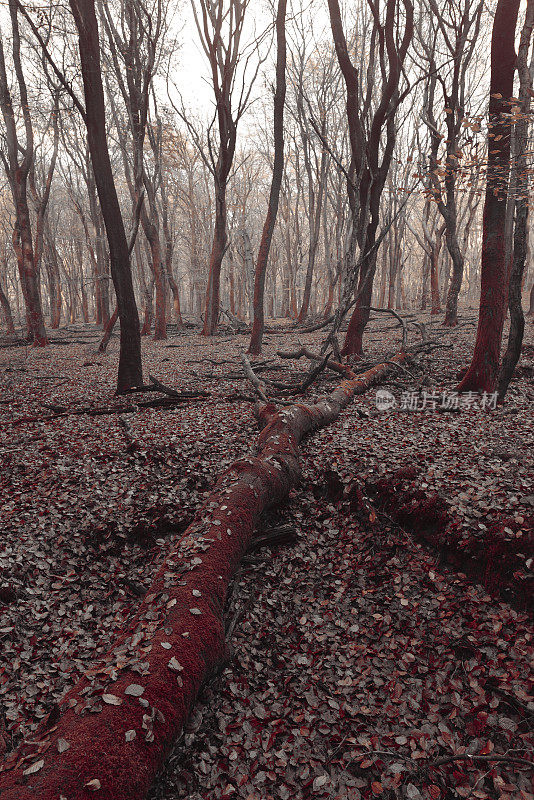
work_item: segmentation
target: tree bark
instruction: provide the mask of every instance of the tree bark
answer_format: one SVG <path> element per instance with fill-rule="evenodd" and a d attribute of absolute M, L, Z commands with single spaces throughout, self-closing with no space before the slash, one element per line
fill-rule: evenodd
<path fill-rule="evenodd" d="M 464 258 L 459 246 L 457 233 L 456 210 L 453 211 L 454 223 L 446 226 L 446 241 L 452 264 L 452 272 L 447 295 L 444 326 L 449 327 L 455 327 L 458 323 L 458 299 L 463 280 L 464 262 Z M 449 208 L 448 214 L 452 213 Z"/>
<path fill-rule="evenodd" d="M 9 9 L 12 31 L 12 50 L 15 74 L 20 96 L 20 106 L 24 123 L 25 135 L 24 148 L 19 141 L 16 119 L 6 70 L 3 39 L 0 35 L 0 105 L 4 121 L 7 156 L 3 159 L 12 196 L 15 213 L 15 221 L 12 240 L 17 259 L 18 270 L 26 311 L 28 335 L 34 346 L 44 346 L 48 344 L 40 296 L 36 254 L 34 248 L 27 192 L 29 175 L 34 160 L 34 139 L 26 83 L 21 62 L 20 37 L 18 18 L 18 4 L 16 0 L 9 0 Z M 25 154 L 19 163 L 19 150 Z"/>
<path fill-rule="evenodd" d="M 79 48 L 85 99 L 85 117 L 88 145 L 92 163 L 94 176 L 108 240 L 111 265 L 111 273 L 116 295 L 120 327 L 120 349 L 117 385 L 117 393 L 122 393 L 132 387 L 142 385 L 141 344 L 138 313 L 133 287 L 128 244 L 114 180 L 107 141 L 105 103 L 101 69 L 98 25 L 93 0 L 69 0 L 79 37 Z"/>
<path fill-rule="evenodd" d="M 431 266 L 430 270 L 431 284 L 431 314 L 436 315 L 440 314 L 441 310 L 439 286 L 439 261 L 442 244 L 442 238 L 445 227 L 444 225 L 436 231 L 436 237 L 431 246 L 432 251 L 431 256 Z"/>
<path fill-rule="evenodd" d="M 11 335 L 15 334 L 15 328 L 10 304 L 7 296 L 0 285 L 0 305 L 4 319 L 6 327 L 6 331 L 7 335 Z"/>
<path fill-rule="evenodd" d="M 118 317 L 118 308 L 116 307 L 106 324 L 104 328 L 104 334 L 98 348 L 99 352 L 105 352 L 107 348 L 109 342 L 111 338 L 112 333 Z"/>
<path fill-rule="evenodd" d="M 143 204 L 141 212 L 141 221 L 145 235 L 149 244 L 151 256 L 151 265 L 154 278 L 155 294 L 154 340 L 163 340 L 167 339 L 166 326 L 166 311 L 165 306 L 166 302 L 165 279 L 159 232 L 159 224 L 157 221 L 157 212 L 154 204 L 149 201 L 150 213 L 150 218 Z"/>
<path fill-rule="evenodd" d="M 513 87 L 516 59 L 514 40 L 520 0 L 498 0 L 493 27 L 491 51 L 491 65 L 487 183 L 483 216 L 483 234 L 481 268 L 481 289 L 479 317 L 475 347 L 470 367 L 458 387 L 458 391 L 493 391 L 498 374 L 500 349 L 506 306 L 508 267 L 506 263 L 505 242 L 506 207 L 508 180 L 510 169 L 510 126 L 508 118 Z"/>
<path fill-rule="evenodd" d="M 226 190 L 226 178 L 222 182 L 218 176 L 215 179 L 216 190 L 215 205 L 215 222 L 212 248 L 210 257 L 209 272 L 205 303 L 205 315 L 202 336 L 212 336 L 216 331 L 220 310 L 220 279 L 222 264 L 227 245 L 227 233 L 226 229 L 227 219 Z"/>
<path fill-rule="evenodd" d="M 507 348 L 503 357 L 498 382 L 498 400 L 503 401 L 520 357 L 525 325 L 522 303 L 522 285 L 527 253 L 529 202 L 529 176 L 526 152 L 528 147 L 529 115 L 532 79 L 528 61 L 528 55 L 534 22 L 534 0 L 528 0 L 526 16 L 521 36 L 518 52 L 518 69 L 520 81 L 520 91 L 519 96 L 522 118 L 516 124 L 514 132 L 514 163 L 513 170 L 515 175 L 514 190 L 517 196 L 510 199 L 515 205 L 515 224 L 513 242 L 512 266 L 508 294 L 508 304 L 510 315 L 510 327 Z"/>
<path fill-rule="evenodd" d="M 265 220 L 256 264 L 254 290 L 253 309 L 253 327 L 248 352 L 257 355 L 261 353 L 264 327 L 264 298 L 266 274 L 270 248 L 278 211 L 280 192 L 284 167 L 284 111 L 286 91 L 286 38 L 285 27 L 287 0 L 279 0 L 276 21 L 277 54 L 276 75 L 276 86 L 274 98 L 274 161 L 267 215 Z"/>

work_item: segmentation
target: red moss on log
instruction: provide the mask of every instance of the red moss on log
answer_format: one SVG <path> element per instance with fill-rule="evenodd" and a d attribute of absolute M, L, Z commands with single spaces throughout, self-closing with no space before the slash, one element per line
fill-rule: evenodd
<path fill-rule="evenodd" d="M 380 365 L 341 384 L 331 395 L 311 406 L 298 404 L 280 411 L 272 404 L 264 405 L 257 414 L 262 430 L 257 443 L 257 455 L 235 462 L 222 476 L 197 517 L 169 553 L 129 628 L 104 657 L 74 687 L 31 739 L 10 755 L 0 768 L 0 795 L 3 800 L 68 800 L 138 800 L 144 798 L 163 760 L 183 726 L 204 681 L 211 676 L 223 658 L 225 649 L 223 611 L 228 585 L 250 543 L 261 511 L 280 502 L 300 479 L 299 444 L 304 436 L 333 422 L 354 397 L 380 381 L 391 369 L 391 363 Z M 404 358 L 403 353 L 393 359 L 399 364 Z"/>

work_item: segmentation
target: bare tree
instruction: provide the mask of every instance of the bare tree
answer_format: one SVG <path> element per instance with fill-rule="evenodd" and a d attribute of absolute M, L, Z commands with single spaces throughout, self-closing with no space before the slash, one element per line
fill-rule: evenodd
<path fill-rule="evenodd" d="M 12 37 L 12 57 L 24 127 L 24 137 L 21 141 L 6 66 L 4 47 L 4 34 L 0 30 L 0 103 L 5 129 L 6 152 L 0 149 L 0 154 L 12 194 L 15 211 L 15 224 L 13 232 L 13 245 L 16 252 L 20 279 L 26 310 L 28 335 L 34 346 L 44 346 L 48 344 L 41 304 L 39 286 L 38 259 L 36 255 L 28 199 L 29 180 L 34 158 L 34 134 L 26 82 L 21 59 L 21 39 L 19 25 L 17 0 L 9 0 L 9 9 Z"/>
<path fill-rule="evenodd" d="M 264 325 L 264 301 L 265 281 L 270 248 L 277 217 L 284 166 L 284 110 L 286 91 L 286 35 L 285 31 L 287 0 L 278 0 L 276 23 L 277 55 L 276 70 L 276 85 L 274 97 L 274 114 L 273 121 L 274 143 L 274 158 L 272 178 L 267 213 L 265 220 L 256 264 L 253 307 L 253 328 L 249 348 L 251 354 L 261 354 L 261 348 Z"/>
<path fill-rule="evenodd" d="M 419 42 L 427 59 L 429 75 L 425 93 L 423 118 L 430 132 L 429 180 L 429 190 L 445 223 L 445 237 L 452 264 L 452 275 L 447 295 L 445 321 L 445 326 L 456 326 L 458 298 L 462 283 L 464 259 L 459 240 L 457 196 L 457 176 L 463 155 L 460 141 L 466 114 L 466 76 L 477 42 L 484 3 L 471 0 L 463 0 L 459 3 L 446 2 L 439 8 L 436 0 L 429 0 L 431 14 L 429 24 L 423 25 L 423 15 L 419 17 L 418 32 Z M 437 84 L 442 88 L 446 136 L 442 135 L 435 113 Z M 436 54 L 442 43 L 451 63 L 450 70 L 436 64 Z M 444 139 L 446 143 L 445 165 L 441 169 L 439 157 L 440 146 Z"/>
<path fill-rule="evenodd" d="M 87 131 L 87 138 L 97 190 L 104 220 L 110 252 L 111 272 L 117 300 L 118 315 L 120 320 L 120 352 L 117 385 L 117 392 L 121 393 L 142 383 L 141 345 L 138 313 L 134 294 L 130 264 L 130 253 L 110 160 L 106 131 L 106 116 L 100 57 L 99 33 L 94 0 L 69 0 L 79 37 L 79 47 L 85 99 L 85 109 L 81 108 Z"/>
<path fill-rule="evenodd" d="M 508 296 L 508 303 L 510 314 L 510 328 L 508 342 L 501 366 L 498 383 L 498 390 L 500 401 L 504 398 L 520 356 L 524 330 L 524 317 L 521 299 L 523 277 L 527 253 L 529 205 L 529 171 L 527 161 L 530 104 L 532 93 L 533 78 L 529 58 L 529 52 L 534 24 L 534 0 L 527 0 L 527 9 L 518 50 L 517 66 L 520 84 L 519 103 L 516 109 L 518 116 L 513 132 L 513 172 L 515 177 L 514 186 L 515 223 L 513 245 L 513 257 Z M 534 48 L 531 59 L 534 67 Z"/>
<path fill-rule="evenodd" d="M 332 32 L 337 56 L 346 86 L 346 107 L 352 163 L 347 178 L 347 188 L 352 214 L 353 231 L 348 256 L 348 296 L 357 288 L 358 298 L 350 320 L 342 351 L 344 355 L 360 356 L 362 352 L 362 337 L 369 318 L 374 276 L 376 269 L 376 249 L 381 197 L 392 159 L 396 138 L 396 111 L 402 99 L 400 88 L 404 63 L 414 30 L 413 6 L 411 0 L 387 0 L 384 21 L 380 18 L 379 4 L 372 0 L 368 0 L 373 22 L 370 46 L 370 60 L 366 73 L 367 86 L 363 85 L 361 69 L 353 64 L 343 26 L 339 0 L 328 0 Z M 372 105 L 377 73 L 381 82 L 375 109 Z M 400 30 L 401 8 L 404 13 L 404 28 Z M 358 247 L 362 256 L 357 262 L 355 256 Z M 358 276 L 356 264 L 360 264 Z"/>
<path fill-rule="evenodd" d="M 511 132 L 509 120 L 510 104 L 513 91 L 516 57 L 514 42 L 520 0 L 498 0 L 494 19 L 491 49 L 491 79 L 490 84 L 487 181 L 483 219 L 483 240 L 482 244 L 480 308 L 476 342 L 471 364 L 457 391 L 493 391 L 498 374 L 500 350 L 506 307 L 508 276 L 508 266 L 506 262 L 506 211 L 510 166 L 510 140 Z"/>
<path fill-rule="evenodd" d="M 192 0 L 192 6 L 199 36 L 205 53 L 209 61 L 212 82 L 216 103 L 216 116 L 218 131 L 217 146 L 213 141 L 210 128 L 207 133 L 208 143 L 207 152 L 202 155 L 213 176 L 214 190 L 215 219 L 206 298 L 203 335 L 210 336 L 215 332 L 220 310 L 220 279 L 222 264 L 227 245 L 227 207 L 226 192 L 236 148 L 237 126 L 248 104 L 253 83 L 258 71 L 259 65 L 247 86 L 245 73 L 251 54 L 245 60 L 241 70 L 243 80 L 236 100 L 235 93 L 238 70 L 242 57 L 241 50 L 243 27 L 250 0 L 199 0 L 200 13 L 197 12 L 197 4 Z"/>

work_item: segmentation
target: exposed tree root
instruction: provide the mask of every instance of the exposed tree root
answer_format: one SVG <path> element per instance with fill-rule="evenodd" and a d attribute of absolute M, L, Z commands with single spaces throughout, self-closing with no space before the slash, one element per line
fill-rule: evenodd
<path fill-rule="evenodd" d="M 155 578 L 129 628 L 102 660 L 89 670 L 32 737 L 8 757 L 0 769 L 0 794 L 3 800 L 88 800 L 97 796 L 100 800 L 139 800 L 145 796 L 166 754 L 181 730 L 203 683 L 214 673 L 225 654 L 223 611 L 229 582 L 250 545 L 260 514 L 267 508 L 280 502 L 300 479 L 299 444 L 304 436 L 333 422 L 356 394 L 361 394 L 387 376 L 392 366 L 383 364 L 342 383 L 331 395 L 311 406 L 298 404 L 279 411 L 273 404 L 262 405 L 257 414 L 261 429 L 255 456 L 239 460 L 225 471 L 194 522 L 174 545 Z M 393 361 L 403 361 L 403 353 Z"/>
<path fill-rule="evenodd" d="M 531 569 L 527 565 L 527 561 L 534 548 L 534 517 L 520 525 L 513 519 L 505 520 L 485 530 L 462 536 L 460 520 L 456 518 L 442 498 L 414 487 L 413 482 L 419 472 L 415 467 L 400 470 L 368 486 L 367 490 L 372 502 L 417 539 L 437 549 L 444 561 L 483 585 L 492 595 L 501 597 L 512 605 L 521 609 L 531 608 L 534 595 L 534 580 Z"/>

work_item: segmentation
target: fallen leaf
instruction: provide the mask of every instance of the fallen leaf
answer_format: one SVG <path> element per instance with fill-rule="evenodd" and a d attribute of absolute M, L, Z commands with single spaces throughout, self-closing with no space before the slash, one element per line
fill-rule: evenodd
<path fill-rule="evenodd" d="M 45 760 L 41 759 L 23 771 L 23 775 L 26 776 L 32 775 L 36 773 L 41 770 L 44 765 L 44 761 Z"/>
<path fill-rule="evenodd" d="M 135 697 L 140 697 L 144 692 L 144 687 L 138 684 L 130 684 L 125 690 L 125 694 Z"/>
<path fill-rule="evenodd" d="M 122 704 L 122 699 L 114 695 L 110 694 L 104 694 L 103 696 L 102 694 L 102 699 L 106 704 L 118 706 Z"/>

